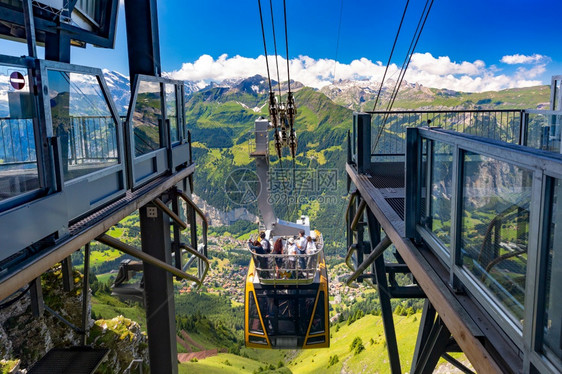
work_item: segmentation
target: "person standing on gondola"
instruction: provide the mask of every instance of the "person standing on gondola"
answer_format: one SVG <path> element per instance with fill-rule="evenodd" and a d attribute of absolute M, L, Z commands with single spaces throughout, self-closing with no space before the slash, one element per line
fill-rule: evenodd
<path fill-rule="evenodd" d="M 299 255 L 305 255 L 306 253 L 307 240 L 306 239 L 304 230 L 300 230 L 299 232 L 299 236 L 296 243 L 297 249 Z M 305 256 L 299 256 L 299 271 L 300 269 L 302 273 L 306 267 L 306 260 Z"/>
<path fill-rule="evenodd" d="M 273 247 L 273 251 L 272 254 L 276 255 L 280 255 L 278 256 L 274 256 L 274 258 L 276 266 L 276 277 L 279 278 L 280 273 L 280 269 L 284 268 L 283 267 L 283 256 L 283 240 L 280 236 L 275 242 Z"/>
<path fill-rule="evenodd" d="M 296 267 L 296 262 L 297 246 L 293 237 L 288 238 L 288 243 L 287 254 L 289 255 L 287 258 L 287 268 L 290 269 L 295 269 Z M 296 278 L 297 275 L 294 271 L 292 272 L 295 278 Z"/>
<path fill-rule="evenodd" d="M 258 265 L 260 270 L 259 274 L 261 278 L 267 278 L 267 272 L 266 270 L 268 265 L 267 260 L 266 254 L 260 242 L 256 241 L 254 243 L 251 239 L 247 242 L 250 249 L 255 255 L 254 257 L 256 265 Z"/>

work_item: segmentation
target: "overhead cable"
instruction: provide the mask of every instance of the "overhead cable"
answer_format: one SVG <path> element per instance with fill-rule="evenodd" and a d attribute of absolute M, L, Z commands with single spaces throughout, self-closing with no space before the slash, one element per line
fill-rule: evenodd
<path fill-rule="evenodd" d="M 375 111 L 383 86 L 386 77 L 391 61 L 393 54 L 401 29 L 409 3 L 409 0 L 407 0 L 400 22 L 393 44 L 388 60 L 386 66 L 374 104 L 373 109 L 373 111 Z"/>
<path fill-rule="evenodd" d="M 384 117 L 382 125 L 379 128 L 376 139 L 372 148 L 372 153 L 375 150 L 386 125 L 389 115 L 390 110 L 391 110 L 396 98 L 408 67 L 424 27 L 433 4 L 434 0 L 426 0 L 426 2 L 412 40 L 409 47 L 408 52 L 401 69 L 400 74 L 395 85 L 389 102 L 387 106 L 386 113 Z"/>
<path fill-rule="evenodd" d="M 287 24 L 287 23 L 286 0 L 283 0 L 284 14 L 285 33 L 286 55 L 287 70 L 288 86 L 288 93 L 291 93 L 290 82 L 289 61 L 288 37 Z"/>
<path fill-rule="evenodd" d="M 262 36 L 263 40 L 264 49 L 266 64 L 267 74 L 268 78 L 269 90 L 271 93 L 272 89 L 269 66 L 268 61 L 268 57 L 266 45 L 266 41 L 264 28 L 262 12 L 261 2 L 262 1 L 258 0 L 258 4 L 260 17 Z"/>
<path fill-rule="evenodd" d="M 276 36 L 274 22 L 274 17 L 273 13 L 272 0 L 269 1 L 270 5 L 271 18 L 272 26 L 273 37 L 274 47 L 275 57 L 277 76 L 278 80 L 279 98 L 279 102 L 281 102 L 282 97 L 280 76 L 278 62 L 278 55 L 276 45 Z"/>

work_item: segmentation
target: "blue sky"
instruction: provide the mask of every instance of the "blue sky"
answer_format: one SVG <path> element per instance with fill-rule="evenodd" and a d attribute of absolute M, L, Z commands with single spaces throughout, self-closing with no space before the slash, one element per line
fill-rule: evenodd
<path fill-rule="evenodd" d="M 477 91 L 543 83 L 549 83 L 551 74 L 562 74 L 562 54 L 559 18 L 562 13 L 562 1 L 549 0 L 465 1 L 436 0 L 417 48 L 407 80 L 420 82 L 425 85 Z M 318 88 L 338 79 L 380 79 L 406 0 L 375 1 L 371 0 L 287 0 L 290 59 L 295 78 Z M 265 72 L 262 43 L 257 0 L 228 1 L 211 0 L 197 1 L 167 0 L 159 2 L 160 33 L 163 69 L 178 78 L 205 82 Z M 123 9 L 121 6 L 115 51 L 89 47 L 85 49 L 74 48 L 72 54 L 74 64 L 99 65 L 102 60 L 105 68 L 128 73 Z M 390 69 L 390 77 L 396 77 L 425 1 L 411 0 L 406 19 Z M 282 10 L 282 0 L 273 0 L 280 56 L 285 56 Z M 270 23 L 269 0 L 262 0 L 268 38 L 268 53 L 273 54 Z M 2 41 L 0 49 L 16 55 L 25 53 L 25 46 Z M 338 49 L 338 28 L 341 11 L 342 16 Z"/>

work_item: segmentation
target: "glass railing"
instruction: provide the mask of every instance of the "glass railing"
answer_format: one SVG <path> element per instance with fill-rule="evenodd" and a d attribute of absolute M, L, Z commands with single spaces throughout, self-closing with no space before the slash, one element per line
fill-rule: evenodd
<path fill-rule="evenodd" d="M 0 201 L 21 195 L 40 188 L 39 176 L 37 164 L 35 131 L 33 121 L 35 114 L 34 102 L 30 87 L 27 67 L 0 64 Z"/>
<path fill-rule="evenodd" d="M 524 145 L 534 148 L 557 153 L 561 153 L 561 134 L 562 112 L 556 111 L 527 110 L 525 113 L 525 125 L 524 130 L 525 132 Z"/>
<path fill-rule="evenodd" d="M 562 156 L 555 153 L 439 129 L 417 128 L 408 131 L 407 148 L 406 178 L 416 182 L 406 184 L 406 236 L 423 240 L 449 270 L 453 288 L 464 289 L 480 303 L 521 350 L 534 345 L 541 355 L 529 355 L 537 367 L 543 367 L 545 357 L 555 365 L 562 363 L 562 348 L 560 343 L 562 335 L 562 289 L 553 285 L 562 283 L 562 231 L 558 227 L 562 222 L 562 204 L 559 198 L 562 173 Z M 533 343 L 533 336 L 537 336 L 540 344 Z"/>

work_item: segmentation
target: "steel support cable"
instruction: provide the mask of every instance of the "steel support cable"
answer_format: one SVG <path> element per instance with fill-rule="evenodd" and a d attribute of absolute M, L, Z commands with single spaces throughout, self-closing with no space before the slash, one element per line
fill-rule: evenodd
<path fill-rule="evenodd" d="M 428 6 L 429 0 L 426 0 L 426 3 L 422 12 L 415 31 L 407 52 L 403 63 L 399 72 L 399 74 L 387 105 L 386 112 L 383 118 L 383 122 L 379 130 L 375 144 L 375 148 L 378 143 L 380 137 L 388 119 L 389 115 L 388 111 L 390 111 L 393 105 L 399 91 L 402 82 L 410 62 L 411 58 L 413 54 L 423 27 L 420 29 L 424 15 Z M 425 24 L 425 21 L 422 23 Z"/>
<path fill-rule="evenodd" d="M 286 0 L 283 0 L 284 16 L 285 35 L 286 53 L 287 72 L 288 86 L 288 91 L 289 95 L 291 93 L 290 82 L 289 61 L 288 37 L 287 26 L 287 19 L 286 4 Z"/>
<path fill-rule="evenodd" d="M 402 66 L 401 73 L 396 83 L 386 110 L 386 113 L 383 119 L 383 122 L 378 131 L 376 139 L 371 151 L 373 153 L 377 146 L 384 129 L 389 116 L 389 111 L 391 110 L 398 93 L 399 89 L 411 60 L 411 58 L 414 52 L 424 27 L 433 4 L 434 0 L 432 0 L 429 4 L 429 0 L 426 0 L 426 4 L 423 10 L 411 43 L 408 51 L 407 56 Z"/>
<path fill-rule="evenodd" d="M 388 70 L 397 42 L 405 16 L 409 4 L 409 0 L 407 0 L 397 32 L 391 50 L 381 82 L 375 101 L 373 108 L 373 111 L 375 111 L 383 86 Z"/>
<path fill-rule="evenodd" d="M 268 77 L 269 91 L 272 92 L 272 88 L 270 74 L 269 66 L 268 61 L 268 57 L 266 45 L 265 33 L 264 29 L 261 2 L 262 1 L 258 0 L 258 3 L 260 18 L 261 27 L 264 49 L 266 64 L 267 73 Z"/>
<path fill-rule="evenodd" d="M 278 55 L 276 45 L 276 36 L 274 22 L 274 17 L 272 4 L 272 0 L 269 1 L 270 5 L 270 9 L 272 26 L 273 38 L 274 45 L 275 59 L 277 76 L 278 80 L 279 100 L 280 104 L 282 99 L 281 86 L 280 75 L 278 63 Z"/>
<path fill-rule="evenodd" d="M 335 84 L 336 71 L 338 54 L 339 48 L 340 37 L 341 29 L 341 25 L 343 10 L 343 0 L 341 0 L 340 7 L 340 12 L 339 17 L 338 28 L 336 44 L 336 50 L 334 62 L 334 69 L 333 76 L 332 85 Z"/>
<path fill-rule="evenodd" d="M 400 84 L 406 72 L 411 56 L 414 52 L 415 48 L 415 44 L 417 44 L 416 39 L 421 33 L 420 27 L 424 18 L 429 2 L 429 0 L 426 0 L 426 2 L 419 19 L 414 33 L 404 60 L 403 62 L 396 82 L 391 95 L 391 99 L 397 95 L 399 90 Z M 387 104 L 387 111 L 391 109 L 393 103 L 392 99 Z"/>

